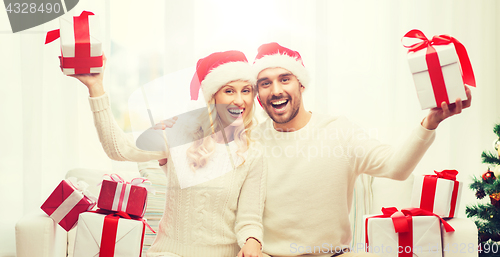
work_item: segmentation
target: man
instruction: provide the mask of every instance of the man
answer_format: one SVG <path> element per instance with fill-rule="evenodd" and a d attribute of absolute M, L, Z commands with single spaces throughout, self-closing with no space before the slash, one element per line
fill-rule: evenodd
<path fill-rule="evenodd" d="M 452 106 L 442 102 L 441 108 L 433 108 L 417 128 L 412 133 L 402 149 L 394 149 L 368 137 L 363 131 L 343 117 L 333 117 L 320 113 L 312 113 L 305 110 L 301 95 L 308 86 L 309 78 L 299 53 L 275 43 L 261 45 L 254 64 L 258 93 L 258 100 L 270 118 L 255 130 L 255 138 L 264 144 L 269 166 L 266 204 L 263 217 L 264 233 L 264 253 L 274 257 L 291 256 L 339 256 L 343 257 L 364 256 L 377 256 L 349 249 L 351 234 L 348 215 L 350 211 L 354 184 L 357 176 L 363 173 L 375 176 L 404 180 L 410 175 L 434 139 L 436 129 L 440 122 L 470 106 L 471 100 L 470 90 L 466 87 L 467 101 L 456 100 Z"/>

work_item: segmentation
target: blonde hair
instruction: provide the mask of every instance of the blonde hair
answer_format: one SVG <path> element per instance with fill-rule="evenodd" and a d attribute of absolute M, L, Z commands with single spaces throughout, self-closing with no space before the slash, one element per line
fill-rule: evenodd
<path fill-rule="evenodd" d="M 215 131 L 224 131 L 219 116 L 217 113 L 215 102 L 215 93 L 208 102 L 207 108 L 209 121 L 206 121 L 207 117 L 206 113 L 202 113 L 197 120 L 202 121 L 196 130 L 193 132 L 195 138 L 200 138 L 193 143 L 193 144 L 187 151 L 188 162 L 191 169 L 194 171 L 205 166 L 208 160 L 215 150 Z M 245 110 L 249 113 L 243 119 L 243 126 L 238 126 L 234 132 L 234 140 L 239 149 L 235 153 L 244 160 L 239 166 L 243 165 L 246 161 L 243 155 L 249 148 L 250 144 L 254 141 L 250 137 L 252 129 L 256 126 L 257 122 L 254 118 L 255 106 L 254 101 L 251 106 Z M 256 91 L 252 89 L 252 97 L 255 97 Z"/>

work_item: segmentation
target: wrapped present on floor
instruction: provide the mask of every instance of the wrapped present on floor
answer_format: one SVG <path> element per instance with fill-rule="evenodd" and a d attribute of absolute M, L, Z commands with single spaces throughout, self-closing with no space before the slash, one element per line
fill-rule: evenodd
<path fill-rule="evenodd" d="M 365 244 L 365 251 L 376 254 L 381 257 L 411 257 L 415 256 L 426 257 L 442 257 L 441 230 L 441 222 L 445 228 L 445 231 L 449 232 L 454 231 L 452 227 L 439 217 L 427 211 L 416 208 L 410 208 L 399 211 L 392 206 L 391 208 L 382 208 L 383 215 L 365 216 L 364 232 Z"/>
<path fill-rule="evenodd" d="M 81 15 L 69 18 L 65 16 L 60 18 L 60 29 L 47 32 L 45 44 L 49 43 L 60 37 L 61 45 L 61 51 L 60 62 L 63 73 L 67 75 L 77 74 L 100 73 L 103 71 L 103 65 L 102 42 L 100 28 L 99 18 L 91 12 L 83 11 Z"/>
<path fill-rule="evenodd" d="M 418 30 L 411 30 L 402 38 L 413 38 L 421 40 L 421 42 L 405 47 L 409 48 L 408 53 L 408 62 L 414 80 L 417 93 L 422 109 L 427 109 L 435 107 L 440 107 L 443 101 L 448 104 L 454 103 L 457 98 L 464 100 L 468 99 L 465 92 L 464 84 L 475 87 L 475 79 L 468 55 L 464 46 L 456 39 L 447 35 L 434 36 L 432 40 L 428 40 L 422 32 Z"/>
<path fill-rule="evenodd" d="M 95 212 L 87 212 L 80 214 L 76 234 L 74 249 L 74 257 L 102 256 L 111 257 L 136 257 L 141 256 L 142 246 L 144 237 L 146 222 L 140 218 L 134 218 L 123 212 L 113 212 L 98 210 Z"/>
<path fill-rule="evenodd" d="M 82 181 L 77 182 L 76 178 L 68 178 L 68 179 L 61 181 L 52 193 L 42 205 L 41 209 L 63 228 L 67 231 L 71 230 L 77 223 L 79 214 L 91 210 L 96 204 L 97 198 L 87 191 L 88 184 Z"/>
<path fill-rule="evenodd" d="M 124 181 L 121 177 L 116 174 L 112 174 L 106 176 L 102 183 L 99 197 L 97 205 L 99 208 L 111 211 L 121 211 L 136 216 L 143 217 L 146 209 L 148 188 L 151 183 L 147 179 L 141 178 L 136 178 L 129 182 Z"/>
<path fill-rule="evenodd" d="M 441 233 L 442 237 L 443 257 L 478 257 L 478 232 L 477 227 L 474 222 L 470 219 L 464 218 L 454 218 L 446 220 L 455 230 L 454 232 L 446 233 L 443 227 Z"/>
<path fill-rule="evenodd" d="M 459 172 L 455 170 L 445 170 L 441 172 L 435 171 L 436 175 L 428 175 L 415 177 L 411 200 L 411 207 L 421 208 L 434 213 L 442 217 L 455 217 L 458 209 L 461 197 L 461 194 L 463 183 L 456 180 L 456 176 Z"/>

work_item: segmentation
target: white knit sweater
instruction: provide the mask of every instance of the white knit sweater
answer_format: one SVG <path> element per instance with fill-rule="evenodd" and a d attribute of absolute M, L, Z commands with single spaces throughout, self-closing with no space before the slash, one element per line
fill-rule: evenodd
<path fill-rule="evenodd" d="M 214 257 L 235 257 L 248 237 L 254 237 L 262 242 L 262 215 L 265 197 L 267 166 L 259 148 L 259 143 L 255 143 L 246 153 L 245 162 L 234 170 L 228 158 L 228 153 L 225 144 L 216 144 L 216 150 L 210 160 L 204 168 L 197 170 L 197 174 L 214 174 L 214 170 L 225 168 L 220 165 L 231 165 L 226 168 L 229 172 L 217 174 L 216 178 L 203 182 L 197 181 L 196 185 L 181 189 L 177 175 L 169 150 L 163 151 L 145 151 L 137 148 L 133 140 L 129 137 L 118 127 L 110 109 L 109 96 L 105 95 L 89 99 L 100 141 L 105 151 L 110 158 L 116 160 L 141 162 L 169 158 L 169 162 L 162 167 L 167 177 L 167 198 L 164 212 L 155 241 L 148 251 L 148 256 L 174 256 L 193 257 L 197 256 Z M 238 160 L 236 144 L 232 141 L 229 145 L 233 159 Z M 183 163 L 178 162 L 174 165 L 185 172 L 189 168 L 183 167 Z M 241 163 L 241 159 L 235 163 Z"/>
<path fill-rule="evenodd" d="M 331 256 L 331 250 L 335 251 L 335 247 L 349 247 L 351 236 L 349 217 L 355 181 L 359 174 L 364 173 L 375 176 L 404 180 L 408 177 L 433 141 L 436 133 L 420 126 L 416 128 L 401 148 L 397 149 L 369 138 L 367 133 L 343 117 L 334 117 L 313 113 L 311 119 L 305 127 L 295 132 L 279 132 L 274 129 L 272 121 L 269 119 L 255 130 L 254 137 L 263 142 L 269 167 L 266 203 L 263 219 L 264 229 L 264 252 L 273 256 L 296 256 L 304 254 L 308 256 Z"/>

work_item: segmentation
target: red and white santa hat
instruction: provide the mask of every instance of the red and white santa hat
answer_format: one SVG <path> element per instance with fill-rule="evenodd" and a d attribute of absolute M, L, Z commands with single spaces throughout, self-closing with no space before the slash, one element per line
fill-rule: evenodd
<path fill-rule="evenodd" d="M 254 73 L 254 77 L 257 78 L 259 73 L 263 70 L 269 68 L 283 68 L 293 73 L 302 85 L 307 88 L 309 84 L 310 80 L 308 73 L 304 65 L 301 57 L 299 53 L 288 48 L 282 46 L 275 42 L 270 43 L 261 45 L 258 49 L 258 53 L 255 59 L 253 66 Z"/>
<path fill-rule="evenodd" d="M 191 96 L 191 100 L 197 100 L 200 87 L 201 87 L 206 102 L 208 102 L 221 87 L 231 82 L 239 80 L 248 81 L 253 86 L 255 86 L 255 78 L 252 73 L 251 65 L 249 64 L 245 55 L 241 51 L 230 50 L 232 51 L 218 52 L 213 53 L 206 57 L 199 60 L 197 64 L 196 71 L 193 77 L 190 90 Z"/>

